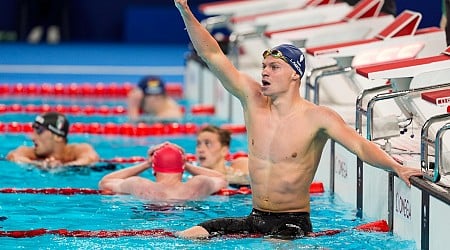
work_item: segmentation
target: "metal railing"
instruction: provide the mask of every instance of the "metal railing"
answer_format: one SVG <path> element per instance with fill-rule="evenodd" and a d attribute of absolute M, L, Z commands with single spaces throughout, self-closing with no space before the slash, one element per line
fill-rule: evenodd
<path fill-rule="evenodd" d="M 362 135 L 362 116 L 367 114 L 366 110 L 362 108 L 363 102 L 363 101 L 367 96 L 389 90 L 393 90 L 392 89 L 391 85 L 382 85 L 384 86 L 380 86 L 368 89 L 364 89 L 357 97 L 355 107 L 356 114 L 355 127 L 356 131 L 361 135 Z"/>
<path fill-rule="evenodd" d="M 373 136 L 373 127 L 374 129 L 373 123 L 374 115 L 373 113 L 375 104 L 380 101 L 408 95 L 415 94 L 419 94 L 428 91 L 437 89 L 450 87 L 450 83 L 446 83 L 448 84 L 442 84 L 424 87 L 420 88 L 398 91 L 390 93 L 385 93 L 379 94 L 374 97 L 368 102 L 366 114 L 367 120 L 367 136 L 366 136 L 368 140 L 372 140 Z"/>
<path fill-rule="evenodd" d="M 434 140 L 429 138 L 429 131 L 432 124 L 439 122 L 450 120 L 450 114 L 441 114 L 432 117 L 427 120 L 422 127 L 421 134 L 421 165 L 423 173 L 425 178 L 433 182 L 438 182 L 440 178 L 440 169 L 443 165 L 443 159 L 442 155 L 443 149 L 443 136 L 446 131 L 450 129 L 450 123 L 447 123 L 440 128 L 436 134 Z M 428 151 L 429 146 L 434 146 L 435 151 L 434 166 L 435 167 L 431 167 L 429 160 L 429 156 Z"/>

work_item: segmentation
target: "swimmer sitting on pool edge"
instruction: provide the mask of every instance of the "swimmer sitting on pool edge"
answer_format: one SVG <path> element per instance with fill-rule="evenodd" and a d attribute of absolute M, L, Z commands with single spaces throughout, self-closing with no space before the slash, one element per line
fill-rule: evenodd
<path fill-rule="evenodd" d="M 148 160 L 142 163 L 137 164 L 131 167 L 119 170 L 106 175 L 99 181 L 99 188 L 105 191 L 109 191 L 114 193 L 129 194 L 141 199 L 156 201 L 176 201 L 199 200 L 211 195 L 228 186 L 225 176 L 219 172 L 213 170 L 200 167 L 196 167 L 186 162 L 184 151 L 178 146 L 169 142 L 165 142 L 149 149 L 148 154 Z M 153 168 L 156 182 L 138 175 Z M 185 170 L 194 176 L 185 182 L 182 181 L 183 173 Z"/>

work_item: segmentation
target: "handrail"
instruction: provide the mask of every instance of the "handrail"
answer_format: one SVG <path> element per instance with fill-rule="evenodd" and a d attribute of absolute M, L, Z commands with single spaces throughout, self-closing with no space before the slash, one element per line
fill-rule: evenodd
<path fill-rule="evenodd" d="M 320 71 L 333 68 L 337 66 L 338 66 L 336 62 L 335 64 L 329 65 L 328 65 L 321 67 L 313 68 L 312 70 L 308 71 L 306 71 L 305 94 L 305 99 L 311 101 L 310 97 L 310 93 L 309 93 L 311 89 L 314 89 L 314 87 L 311 83 L 311 79 L 313 75 L 317 72 L 321 73 L 320 72 Z"/>
<path fill-rule="evenodd" d="M 351 71 L 354 69 L 351 67 L 338 67 L 340 68 L 329 70 L 323 71 L 319 73 L 318 74 L 315 79 L 314 81 L 314 85 L 310 85 L 309 87 L 311 87 L 314 91 L 313 101 L 315 104 L 319 104 L 319 86 L 320 88 L 319 80 L 324 77 L 334 75 L 346 73 Z"/>
<path fill-rule="evenodd" d="M 390 99 L 415 93 L 421 93 L 427 91 L 441 88 L 450 87 L 450 83 L 445 83 L 447 84 L 442 84 L 424 87 L 399 91 L 389 93 L 385 93 L 379 94 L 374 97 L 369 101 L 367 107 L 367 136 L 366 136 L 368 140 L 372 140 L 373 134 L 373 118 L 374 120 L 373 110 L 375 105 L 378 101 Z"/>
<path fill-rule="evenodd" d="M 214 16 L 206 18 L 200 22 L 210 33 L 214 28 L 218 28 L 227 27 L 231 16 L 225 15 L 221 15 L 217 16 Z"/>
<path fill-rule="evenodd" d="M 443 165 L 441 161 L 442 161 L 441 152 L 442 154 L 442 136 L 446 130 L 450 129 L 450 124 L 448 123 L 441 127 L 436 134 L 434 141 L 430 139 L 428 133 L 430 128 L 432 124 L 443 121 L 450 120 L 450 114 L 440 114 L 432 117 L 427 120 L 422 127 L 421 132 L 421 165 L 424 177 L 431 181 L 435 182 L 439 181 L 440 177 L 439 171 L 439 167 Z M 428 146 L 434 143 L 435 149 L 435 161 L 433 170 L 430 169 L 430 165 L 428 161 Z"/>
<path fill-rule="evenodd" d="M 386 90 L 390 90 L 392 89 L 391 85 L 381 85 L 383 86 L 379 86 L 368 89 L 364 89 L 357 97 L 355 107 L 356 113 L 355 128 L 357 132 L 361 135 L 362 135 L 362 114 L 366 115 L 368 113 L 362 107 L 362 105 L 364 98 L 370 94 L 381 92 Z"/>

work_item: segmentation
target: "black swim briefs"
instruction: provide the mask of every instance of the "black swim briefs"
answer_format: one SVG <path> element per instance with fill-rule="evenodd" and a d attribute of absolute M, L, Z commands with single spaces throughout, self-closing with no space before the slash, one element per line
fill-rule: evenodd
<path fill-rule="evenodd" d="M 309 213 L 305 212 L 290 212 L 280 213 L 266 212 L 254 209 L 247 217 L 231 218 L 223 218 L 211 220 L 201 223 L 198 225 L 204 228 L 213 236 L 240 233 L 256 233 L 274 237 L 290 239 L 304 236 L 307 232 L 312 232 L 312 226 Z"/>

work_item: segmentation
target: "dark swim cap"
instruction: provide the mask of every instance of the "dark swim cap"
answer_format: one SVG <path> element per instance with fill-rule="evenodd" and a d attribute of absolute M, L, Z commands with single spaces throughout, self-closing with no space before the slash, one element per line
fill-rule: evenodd
<path fill-rule="evenodd" d="M 305 72 L 305 57 L 301 50 L 295 46 L 290 44 L 282 44 L 280 45 L 275 47 L 269 50 L 265 51 L 265 55 L 267 51 L 272 52 L 267 55 L 271 55 L 273 54 L 271 53 L 275 51 L 279 51 L 286 60 L 287 63 L 301 76 L 303 76 Z"/>
<path fill-rule="evenodd" d="M 42 126 L 48 129 L 52 133 L 62 137 L 67 137 L 69 130 L 69 122 L 66 117 L 62 114 L 57 112 L 49 112 L 44 114 L 36 116 L 34 123 Z"/>
<path fill-rule="evenodd" d="M 145 77 L 139 81 L 138 86 L 143 92 L 146 95 L 164 95 L 165 93 L 165 83 L 160 77 L 156 76 L 147 76 Z"/>

